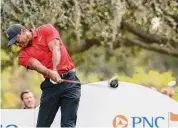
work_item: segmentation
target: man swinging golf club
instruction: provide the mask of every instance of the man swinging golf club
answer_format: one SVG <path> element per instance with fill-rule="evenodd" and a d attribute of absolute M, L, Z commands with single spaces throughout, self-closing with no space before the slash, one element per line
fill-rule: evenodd
<path fill-rule="evenodd" d="M 40 105 L 37 123 L 36 127 L 50 127 L 54 119 L 59 107 L 61 107 L 61 127 L 75 127 L 76 125 L 77 114 L 81 93 L 81 87 L 80 83 L 60 82 L 61 78 L 70 80 L 79 81 L 76 75 L 74 65 L 62 41 L 58 32 L 54 27 L 54 26 L 50 24 L 46 24 L 41 26 L 36 29 L 32 29 L 28 30 L 23 26 L 19 24 L 14 24 L 7 29 L 7 35 L 9 40 L 8 45 L 9 48 L 13 43 L 21 48 L 18 58 L 20 64 L 28 69 L 35 70 L 43 75 L 45 79 L 41 84 L 42 96 L 41 95 Z M 56 82 L 55 84 L 49 80 Z"/>

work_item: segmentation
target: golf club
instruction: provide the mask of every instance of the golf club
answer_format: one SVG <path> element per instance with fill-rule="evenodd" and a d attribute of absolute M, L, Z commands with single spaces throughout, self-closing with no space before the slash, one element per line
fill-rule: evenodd
<path fill-rule="evenodd" d="M 117 88 L 119 84 L 119 81 L 117 76 L 115 76 L 110 79 L 108 81 L 109 86 L 113 88 Z M 70 80 L 62 79 L 61 78 L 60 82 L 67 82 L 72 83 L 81 84 L 82 85 L 92 83 L 90 82 L 82 82 Z M 50 79 L 50 81 L 54 84 L 56 84 L 56 82 L 55 82 Z M 97 83 L 94 85 L 99 85 Z M 94 84 L 93 82 L 92 85 Z M 58 81 L 58 83 L 59 83 L 59 82 Z"/>

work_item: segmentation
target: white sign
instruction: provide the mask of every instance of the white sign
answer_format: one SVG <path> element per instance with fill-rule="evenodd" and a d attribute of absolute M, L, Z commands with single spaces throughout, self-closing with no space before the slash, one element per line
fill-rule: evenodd
<path fill-rule="evenodd" d="M 82 85 L 82 94 L 79 108 L 78 112 L 77 125 L 76 127 L 111 127 L 126 128 L 130 128 L 134 127 L 136 128 L 145 127 L 178 128 L 178 103 L 172 99 L 156 91 L 146 87 L 140 85 L 129 83 L 124 82 L 120 82 L 119 87 L 117 88 L 111 88 L 108 86 L 108 82 L 105 81 L 101 82 L 93 83 L 85 85 Z M 29 127 L 34 126 L 35 128 L 38 112 L 38 108 L 33 111 L 33 110 L 1 110 L 2 114 L 2 128 L 6 128 L 7 124 L 14 124 L 18 127 L 23 126 Z M 52 125 L 54 127 L 60 127 L 60 108 Z"/>

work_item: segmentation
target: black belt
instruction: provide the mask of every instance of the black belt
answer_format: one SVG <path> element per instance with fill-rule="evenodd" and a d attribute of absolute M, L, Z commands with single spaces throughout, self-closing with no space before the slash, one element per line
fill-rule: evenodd
<path fill-rule="evenodd" d="M 75 73 L 75 69 L 71 69 L 73 70 L 70 70 L 61 74 L 60 75 L 60 76 L 62 79 L 68 77 L 73 73 Z"/>

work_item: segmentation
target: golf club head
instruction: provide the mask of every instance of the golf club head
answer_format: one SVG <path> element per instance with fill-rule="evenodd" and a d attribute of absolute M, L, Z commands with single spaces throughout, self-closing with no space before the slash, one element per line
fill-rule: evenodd
<path fill-rule="evenodd" d="M 116 88 L 120 85 L 119 84 L 118 76 L 115 76 L 111 78 L 108 82 L 108 84 L 111 86 L 109 87 Z"/>

